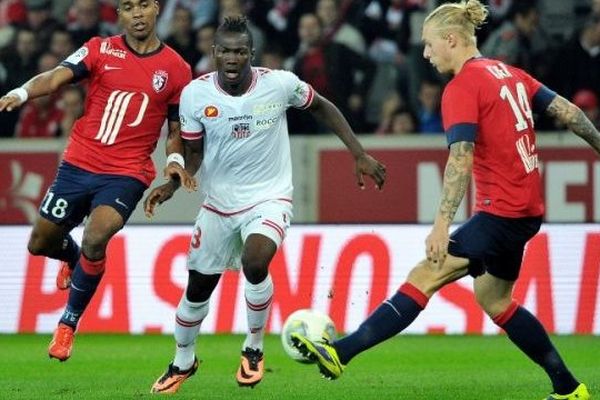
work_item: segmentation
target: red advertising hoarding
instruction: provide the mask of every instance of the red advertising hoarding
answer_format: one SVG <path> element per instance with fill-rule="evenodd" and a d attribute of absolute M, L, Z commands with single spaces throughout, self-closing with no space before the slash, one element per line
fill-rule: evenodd
<path fill-rule="evenodd" d="M 54 179 L 60 155 L 56 152 L 23 153 L 15 152 L 0 152 L 0 224 L 24 224 L 31 223 L 37 214 L 37 209 L 49 186 Z"/>
<path fill-rule="evenodd" d="M 372 150 L 368 152 L 387 166 L 387 181 L 382 192 L 373 189 L 374 185 L 366 176 L 367 190 L 360 190 L 353 175 L 354 167 L 352 158 L 346 150 L 324 150 L 320 152 L 318 211 L 318 222 L 367 223 L 379 222 L 390 223 L 416 223 L 432 221 L 440 198 L 444 168 L 449 152 L 444 149 L 394 149 L 390 150 Z M 592 150 L 585 148 L 545 148 L 539 150 L 546 205 L 546 222 L 600 222 L 600 161 Z M 471 192 L 457 215 L 459 221 L 468 216 L 471 209 Z"/>

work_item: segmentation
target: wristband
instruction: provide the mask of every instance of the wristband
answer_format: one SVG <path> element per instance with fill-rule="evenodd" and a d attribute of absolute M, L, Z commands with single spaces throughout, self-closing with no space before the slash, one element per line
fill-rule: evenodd
<path fill-rule="evenodd" d="M 183 156 L 179 153 L 172 153 L 167 156 L 166 164 L 167 166 L 172 162 L 174 162 L 178 164 L 184 169 L 185 169 L 185 161 Z"/>
<path fill-rule="evenodd" d="M 6 96 L 13 95 L 18 97 L 22 105 L 24 103 L 28 100 L 28 93 L 23 87 L 19 87 L 9 91 L 6 95 Z"/>

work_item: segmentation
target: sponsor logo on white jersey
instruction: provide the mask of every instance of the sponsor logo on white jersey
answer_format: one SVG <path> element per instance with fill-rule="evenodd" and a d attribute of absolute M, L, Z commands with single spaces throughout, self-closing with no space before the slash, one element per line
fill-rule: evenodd
<path fill-rule="evenodd" d="M 243 139 L 248 138 L 251 134 L 250 128 L 250 124 L 248 123 L 237 123 L 232 126 L 232 130 L 231 134 L 233 138 L 239 139 Z"/>
<path fill-rule="evenodd" d="M 205 117 L 210 118 L 215 118 L 219 116 L 219 109 L 215 106 L 211 105 L 204 107 L 204 113 Z"/>
<path fill-rule="evenodd" d="M 238 121 L 244 121 L 251 120 L 253 119 L 252 115 L 246 114 L 242 115 L 240 115 L 227 118 L 229 119 L 227 120 L 233 122 Z"/>
<path fill-rule="evenodd" d="M 261 119 L 256 120 L 256 127 L 261 130 L 266 129 L 276 124 L 279 119 L 280 118 L 276 116 L 274 117 L 273 117 Z"/>
<path fill-rule="evenodd" d="M 257 115 L 273 111 L 278 111 L 286 106 L 282 103 L 268 103 L 266 104 L 258 104 L 253 107 L 253 114 Z"/>

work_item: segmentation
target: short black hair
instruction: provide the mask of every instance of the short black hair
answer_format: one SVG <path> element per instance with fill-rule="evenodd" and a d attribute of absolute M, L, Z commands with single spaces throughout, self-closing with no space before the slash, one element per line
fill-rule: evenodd
<path fill-rule="evenodd" d="M 251 32 L 248 27 L 247 18 L 244 16 L 229 16 L 224 18 L 224 20 L 218 27 L 216 31 L 216 36 L 222 33 L 235 33 L 246 34 L 248 37 L 250 49 L 254 48 L 253 47 L 253 37 Z"/>
<path fill-rule="evenodd" d="M 117 3 L 117 8 L 120 8 L 121 7 L 123 2 L 127 0 L 118 0 Z M 161 1 L 157 0 L 147 0 L 151 3 L 158 2 L 160 6 Z"/>
<path fill-rule="evenodd" d="M 600 15 L 592 14 L 586 18 L 584 25 L 584 29 L 587 29 L 591 27 L 596 27 L 594 26 L 600 23 Z"/>

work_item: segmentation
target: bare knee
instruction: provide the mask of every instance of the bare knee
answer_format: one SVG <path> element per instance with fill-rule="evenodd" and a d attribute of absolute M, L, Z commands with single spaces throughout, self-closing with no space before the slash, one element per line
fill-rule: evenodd
<path fill-rule="evenodd" d="M 122 227 L 124 222 L 122 216 L 112 207 L 102 205 L 95 208 L 90 215 L 83 236 L 81 249 L 84 255 L 91 260 L 98 260 L 104 258 L 107 245 L 109 241 Z"/>
<path fill-rule="evenodd" d="M 430 297 L 438 290 L 437 288 L 435 276 L 431 272 L 427 261 L 424 260 L 411 270 L 407 278 L 407 282 L 411 283 L 415 287 L 425 294 Z"/>
<path fill-rule="evenodd" d="M 65 228 L 43 218 L 38 218 L 35 222 L 28 243 L 28 251 L 33 255 L 40 255 L 52 257 L 61 250 L 64 237 L 68 232 Z"/>
<path fill-rule="evenodd" d="M 221 275 L 220 274 L 206 275 L 193 270 L 190 270 L 188 274 L 188 284 L 186 290 L 186 297 L 190 302 L 201 303 L 208 300 L 218 283 Z"/>
<path fill-rule="evenodd" d="M 49 253 L 48 242 L 42 235 L 32 232 L 31 236 L 30 236 L 27 248 L 29 252 L 33 255 L 38 256 L 45 255 Z"/>
<path fill-rule="evenodd" d="M 497 278 L 488 273 L 486 273 L 476 278 L 474 282 L 474 291 L 476 299 L 478 303 L 489 317 L 493 318 L 501 314 L 508 309 L 512 301 L 512 290 L 514 282 Z"/>
<path fill-rule="evenodd" d="M 416 287 L 425 294 L 430 297 L 440 289 L 447 283 L 451 281 L 449 273 L 443 269 L 439 270 L 428 261 L 424 260 L 411 270 L 406 280 Z"/>
<path fill-rule="evenodd" d="M 277 250 L 277 246 L 275 242 L 267 237 L 260 234 L 250 234 L 245 241 L 241 259 L 243 272 L 248 282 L 252 284 L 258 284 L 265 280 L 268 275 L 268 268 L 271 261 Z"/>
<path fill-rule="evenodd" d="M 436 292 L 444 286 L 461 278 L 468 274 L 468 261 L 469 260 L 449 255 L 442 265 L 435 264 L 427 260 L 423 260 L 414 268 L 410 271 L 407 281 L 416 287 L 430 298 Z"/>
<path fill-rule="evenodd" d="M 49 256 L 54 253 L 56 248 L 60 247 L 62 242 L 62 238 L 55 238 L 48 235 L 39 232 L 34 229 L 31 234 L 28 244 L 28 250 L 32 255 L 39 256 Z"/>
<path fill-rule="evenodd" d="M 496 296 L 489 293 L 481 292 L 476 290 L 475 296 L 478 303 L 489 317 L 493 319 L 495 317 L 503 313 L 508 308 L 512 301 L 511 296 Z"/>
<path fill-rule="evenodd" d="M 105 255 L 105 253 L 108 242 L 112 236 L 112 234 L 98 230 L 86 230 L 83 237 L 82 242 L 82 251 L 89 259 L 96 260 L 103 258 Z"/>
<path fill-rule="evenodd" d="M 242 264 L 243 272 L 246 278 L 249 282 L 253 284 L 257 284 L 263 281 L 267 277 L 268 273 L 268 268 L 269 262 L 262 257 L 255 255 L 244 255 L 242 258 Z"/>

